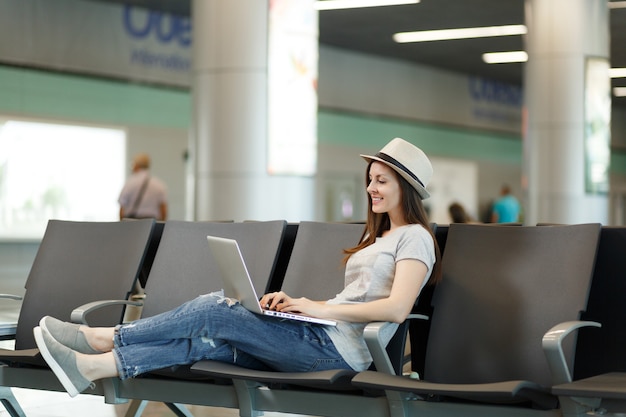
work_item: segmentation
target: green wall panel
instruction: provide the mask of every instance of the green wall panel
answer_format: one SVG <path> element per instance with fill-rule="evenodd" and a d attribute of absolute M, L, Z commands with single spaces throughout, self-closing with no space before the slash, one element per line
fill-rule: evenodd
<path fill-rule="evenodd" d="M 484 160 L 503 163 L 522 164 L 522 138 L 504 134 L 463 130 L 455 127 L 357 114 L 321 109 L 318 113 L 318 135 L 320 142 L 355 147 L 381 147 L 390 139 L 397 136 L 410 140 L 430 154 L 444 156 L 468 159 L 479 161 Z M 611 153 L 611 172 L 617 174 L 626 176 L 626 152 L 613 149 Z"/>
<path fill-rule="evenodd" d="M 380 118 L 371 116 L 329 111 L 321 109 L 318 114 L 318 135 L 320 142 L 330 143 L 347 146 L 374 147 L 383 145 L 394 137 L 402 137 L 416 144 L 429 154 L 453 157 L 521 164 L 522 146 L 520 138 L 511 135 L 480 132 L 460 129 L 454 127 L 387 118 Z"/>
<path fill-rule="evenodd" d="M 189 91 L 69 75 L 17 68 L 0 66 L 0 112 L 8 114 L 41 117 L 61 118 L 79 121 L 117 124 L 122 125 L 139 125 L 177 127 L 187 128 L 190 124 L 191 106 Z"/>
<path fill-rule="evenodd" d="M 189 128 L 191 121 L 191 95 L 185 90 L 130 83 L 5 66 L 0 66 L 0 113 L 28 117 L 53 118 L 128 126 L 139 125 L 159 127 Z M 322 108 L 318 113 L 318 134 L 320 142 L 347 146 L 375 148 L 383 145 L 393 137 L 399 136 L 412 141 L 429 153 L 437 155 L 514 164 L 521 164 L 522 144 L 520 137 L 511 134 L 465 130 L 458 127 L 330 110 Z M 611 171 L 626 176 L 626 153 L 613 150 L 611 157 Z"/>

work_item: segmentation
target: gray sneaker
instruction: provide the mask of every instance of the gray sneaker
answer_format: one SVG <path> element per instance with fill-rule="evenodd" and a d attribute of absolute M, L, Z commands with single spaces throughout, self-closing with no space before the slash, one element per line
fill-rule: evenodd
<path fill-rule="evenodd" d="M 91 347 L 88 343 L 83 332 L 79 330 L 80 324 L 64 322 L 50 316 L 45 316 L 40 321 L 39 325 L 44 330 L 61 344 L 77 352 L 87 354 L 97 354 L 104 353 Z"/>
<path fill-rule="evenodd" d="M 38 325 L 33 331 L 36 343 L 41 354 L 54 373 L 70 396 L 74 397 L 88 388 L 96 386 L 81 374 L 77 367 L 76 360 L 76 353 L 72 350 L 58 342 Z"/>

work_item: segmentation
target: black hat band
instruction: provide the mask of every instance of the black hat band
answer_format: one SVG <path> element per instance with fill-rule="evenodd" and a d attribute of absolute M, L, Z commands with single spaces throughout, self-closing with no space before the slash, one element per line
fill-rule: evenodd
<path fill-rule="evenodd" d="M 420 181 L 418 177 L 405 166 L 394 158 L 382 152 L 378 152 L 375 156 L 393 165 L 409 175 L 409 176 L 415 180 L 424 188 L 425 188 L 424 184 Z"/>

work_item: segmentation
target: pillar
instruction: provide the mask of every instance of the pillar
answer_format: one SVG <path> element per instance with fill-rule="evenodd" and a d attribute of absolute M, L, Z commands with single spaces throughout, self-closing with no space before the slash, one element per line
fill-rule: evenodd
<path fill-rule="evenodd" d="M 526 0 L 526 22 L 528 29 L 526 44 L 528 59 L 525 69 L 525 96 L 526 118 L 524 136 L 524 160 L 523 175 L 525 224 L 548 223 L 561 223 L 570 224 L 590 222 L 608 223 L 608 166 L 602 165 L 610 159 L 610 80 L 608 76 L 609 58 L 609 18 L 606 0 Z"/>
<path fill-rule="evenodd" d="M 268 170 L 268 54 L 269 0 L 192 0 L 193 47 L 192 84 L 192 123 L 189 142 L 189 165 L 187 175 L 187 218 L 191 220 L 262 220 L 283 219 L 291 221 L 311 220 L 313 216 L 314 182 L 313 176 L 283 175 L 269 175 Z"/>

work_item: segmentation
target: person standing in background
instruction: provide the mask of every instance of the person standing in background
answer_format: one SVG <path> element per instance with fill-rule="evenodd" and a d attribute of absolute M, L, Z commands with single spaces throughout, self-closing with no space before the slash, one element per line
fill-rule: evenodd
<path fill-rule="evenodd" d="M 511 195 L 511 190 L 508 185 L 504 184 L 501 189 L 500 196 L 494 203 L 492 209 L 491 222 L 496 223 L 511 223 L 518 222 L 519 220 L 521 208 L 519 203 L 515 196 Z"/>
<path fill-rule="evenodd" d="M 476 223 L 461 204 L 457 202 L 453 202 L 453 203 L 449 205 L 448 209 L 449 213 L 452 223 Z"/>
<path fill-rule="evenodd" d="M 120 219 L 127 218 L 154 218 L 158 220 L 165 221 L 167 217 L 168 204 L 167 203 L 167 189 L 164 183 L 156 177 L 150 175 L 150 158 L 148 154 L 144 153 L 140 153 L 133 158 L 132 174 L 128 179 L 121 192 L 118 201 L 120 205 Z"/>

